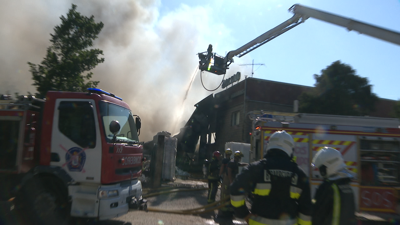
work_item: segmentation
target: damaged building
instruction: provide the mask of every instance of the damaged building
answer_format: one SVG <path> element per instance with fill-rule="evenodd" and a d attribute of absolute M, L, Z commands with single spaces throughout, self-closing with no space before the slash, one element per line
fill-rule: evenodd
<path fill-rule="evenodd" d="M 233 85 L 226 87 L 226 89 L 218 93 L 209 95 L 195 105 L 195 110 L 185 125 L 177 136 L 178 140 L 177 149 L 177 163 L 183 163 L 191 160 L 201 162 L 205 159 L 209 159 L 212 152 L 217 150 L 223 151 L 226 142 L 239 142 L 250 143 L 251 122 L 248 117 L 248 113 L 255 110 L 259 110 L 291 113 L 295 111 L 294 103 L 303 92 L 310 91 L 313 87 L 299 85 L 247 77 L 247 78 Z M 384 117 L 391 117 L 390 113 L 396 101 L 384 99 L 379 99 L 376 106 L 376 111 L 369 116 Z M 198 148 L 198 153 L 195 149 Z"/>

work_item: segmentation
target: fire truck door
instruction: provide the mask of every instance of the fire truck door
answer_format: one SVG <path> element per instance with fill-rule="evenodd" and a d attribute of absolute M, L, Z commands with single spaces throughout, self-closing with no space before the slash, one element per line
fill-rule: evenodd
<path fill-rule="evenodd" d="M 100 132 L 96 110 L 96 105 L 94 100 L 74 99 L 56 99 L 55 109 L 52 127 L 52 135 L 51 148 L 52 154 L 58 154 L 59 158 L 59 162 L 51 162 L 51 165 L 59 166 L 65 169 L 75 181 L 82 182 L 93 182 L 100 183 L 101 174 L 101 169 L 102 153 Z"/>

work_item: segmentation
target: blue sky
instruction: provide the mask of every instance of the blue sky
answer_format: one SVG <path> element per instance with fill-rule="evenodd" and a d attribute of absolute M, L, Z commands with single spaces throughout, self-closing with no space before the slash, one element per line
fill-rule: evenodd
<path fill-rule="evenodd" d="M 311 18 L 305 22 L 241 58 L 235 57 L 235 68 L 233 65 L 226 75 L 231 75 L 239 71 L 246 75 L 251 75 L 251 66 L 237 66 L 241 64 L 251 64 L 253 59 L 255 64 L 265 64 L 254 66 L 254 77 L 258 78 L 303 85 L 313 86 L 315 82 L 312 74 L 317 74 L 333 62 L 337 60 L 350 65 L 356 70 L 357 75 L 368 78 L 373 87 L 373 91 L 380 97 L 396 100 L 400 98 L 398 87 L 400 80 L 400 46 L 361 34 L 354 31 L 349 32 L 345 28 Z M 288 19 L 294 14 L 287 11 L 292 5 L 297 3 L 306 6 L 346 17 L 392 30 L 400 32 L 400 0 L 337 0 L 333 1 L 319 0 L 299 0 L 295 1 L 283 0 L 241 1 L 232 0 L 226 1 L 161 1 L 160 17 L 185 6 L 192 7 L 204 7 L 208 13 L 204 15 L 205 23 L 209 23 L 210 27 L 200 32 L 206 37 L 208 42 L 214 46 L 214 51 L 223 56 L 230 50 L 235 50 L 258 36 Z M 206 51 L 207 44 L 197 47 L 197 52 Z"/>

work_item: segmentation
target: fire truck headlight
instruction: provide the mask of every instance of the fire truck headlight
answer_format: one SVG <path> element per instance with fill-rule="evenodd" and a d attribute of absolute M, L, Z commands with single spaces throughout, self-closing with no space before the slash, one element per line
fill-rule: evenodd
<path fill-rule="evenodd" d="M 118 196 L 118 190 L 110 190 L 112 191 L 108 191 L 108 197 L 114 197 Z"/>
<path fill-rule="evenodd" d="M 100 198 L 104 198 L 108 197 L 107 192 L 108 191 L 102 190 L 100 191 L 99 192 L 98 197 Z"/>
<path fill-rule="evenodd" d="M 118 190 L 103 190 L 99 191 L 98 197 L 101 199 L 102 198 L 114 197 L 118 196 L 119 192 L 118 194 Z"/>

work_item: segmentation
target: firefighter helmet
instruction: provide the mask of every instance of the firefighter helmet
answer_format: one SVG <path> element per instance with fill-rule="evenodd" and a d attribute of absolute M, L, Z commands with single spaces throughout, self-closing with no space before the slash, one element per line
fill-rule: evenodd
<path fill-rule="evenodd" d="M 241 151 L 235 151 L 234 156 L 235 157 L 243 157 L 243 153 L 242 155 Z"/>
<path fill-rule="evenodd" d="M 319 169 L 321 176 L 326 177 L 328 177 L 332 175 L 345 168 L 346 168 L 346 165 L 340 152 L 337 150 L 333 148 L 329 147 L 325 147 L 320 150 L 317 153 L 312 160 L 313 166 Z"/>
<path fill-rule="evenodd" d="M 283 130 L 284 131 L 277 131 L 270 136 L 268 145 L 266 150 L 268 151 L 271 149 L 277 149 L 281 150 L 285 152 L 290 156 L 292 155 L 294 146 L 295 146 L 294 141 L 291 135 L 287 133 Z"/>
<path fill-rule="evenodd" d="M 229 148 L 228 147 L 225 151 L 225 154 L 228 155 L 232 155 L 232 150 Z"/>
<path fill-rule="evenodd" d="M 222 154 L 218 151 L 214 151 L 213 153 L 213 157 L 219 158 L 221 155 Z"/>

